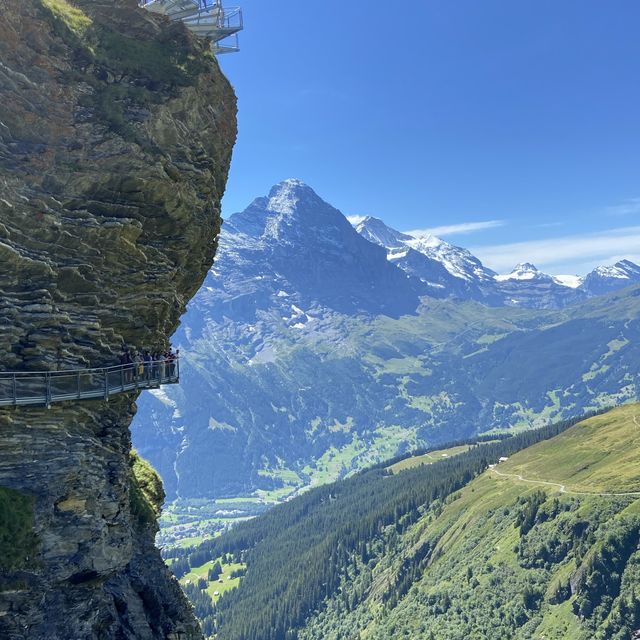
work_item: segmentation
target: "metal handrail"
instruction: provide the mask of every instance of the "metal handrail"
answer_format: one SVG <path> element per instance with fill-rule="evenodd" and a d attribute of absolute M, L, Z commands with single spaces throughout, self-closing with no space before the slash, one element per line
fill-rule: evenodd
<path fill-rule="evenodd" d="M 241 7 L 225 7 L 220 17 L 219 28 L 243 30 L 243 15 Z"/>
<path fill-rule="evenodd" d="M 217 14 L 209 12 L 207 9 L 203 9 L 193 16 L 186 17 L 182 20 L 188 28 L 209 26 L 211 33 L 206 37 L 211 37 L 215 39 L 219 37 L 213 32 L 218 31 L 222 36 L 223 32 L 236 33 L 243 29 L 243 16 L 242 11 L 239 7 L 235 7 L 229 14 L 227 9 Z"/>
<path fill-rule="evenodd" d="M 49 406 L 54 402 L 60 401 L 102 398 L 107 401 L 111 395 L 131 391 L 157 388 L 166 384 L 178 384 L 180 376 L 178 356 L 159 360 L 144 361 L 99 368 L 28 372 L 0 372 L 0 406 L 37 405 Z"/>
<path fill-rule="evenodd" d="M 237 34 L 232 34 L 232 35 L 216 42 L 212 43 L 212 49 L 215 54 L 219 54 L 232 53 L 240 51 L 239 41 Z"/>
<path fill-rule="evenodd" d="M 90 373 L 97 373 L 106 371 L 119 370 L 125 367 L 130 367 L 138 364 L 146 364 L 143 360 L 142 362 L 136 362 L 123 364 L 113 365 L 106 367 L 84 368 L 73 369 L 53 370 L 25 371 L 8 371 L 10 372 L 0 371 L 0 376 L 5 375 L 43 376 L 49 374 L 61 374 L 65 375 L 79 373 L 89 374 Z M 167 364 L 172 360 L 165 358 L 161 360 L 152 360 L 151 363 Z M 175 356 L 175 361 L 179 361 L 179 356 Z"/>
<path fill-rule="evenodd" d="M 166 15 L 173 21 L 182 21 L 186 27 L 200 37 L 209 38 L 211 41 L 213 53 L 221 53 L 239 51 L 237 37 L 231 42 L 221 43 L 221 41 L 235 35 L 244 29 L 243 13 L 241 7 L 224 7 L 221 0 L 138 0 L 138 4 L 143 8 Z"/>

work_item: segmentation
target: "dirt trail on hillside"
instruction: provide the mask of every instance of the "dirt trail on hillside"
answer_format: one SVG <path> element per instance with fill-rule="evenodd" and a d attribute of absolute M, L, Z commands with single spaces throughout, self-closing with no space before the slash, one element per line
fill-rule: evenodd
<path fill-rule="evenodd" d="M 553 486 L 558 488 L 560 492 L 572 495 L 607 497 L 626 497 L 635 496 L 640 497 L 640 492 L 611 493 L 603 492 L 583 492 L 567 489 L 566 486 L 560 483 L 525 478 L 521 475 L 517 474 L 512 474 L 502 473 L 494 468 L 489 470 L 501 477 L 513 479 L 516 479 L 522 482 L 540 485 Z"/>

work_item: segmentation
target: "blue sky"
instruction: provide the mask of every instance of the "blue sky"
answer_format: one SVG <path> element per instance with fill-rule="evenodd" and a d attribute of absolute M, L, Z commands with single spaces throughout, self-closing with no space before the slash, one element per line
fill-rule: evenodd
<path fill-rule="evenodd" d="M 491 267 L 505 272 L 517 261 L 531 260 L 549 272 L 583 273 L 594 265 L 627 256 L 640 261 L 640 3 L 636 0 L 521 0 L 410 0 L 400 3 L 358 0 L 242 0 L 246 29 L 241 35 L 241 53 L 220 58 L 222 66 L 237 90 L 239 105 L 239 137 L 224 205 L 225 216 L 243 208 L 273 184 L 287 177 L 299 177 L 347 215 L 375 215 L 400 230 L 437 229 L 446 240 L 471 248 Z"/>

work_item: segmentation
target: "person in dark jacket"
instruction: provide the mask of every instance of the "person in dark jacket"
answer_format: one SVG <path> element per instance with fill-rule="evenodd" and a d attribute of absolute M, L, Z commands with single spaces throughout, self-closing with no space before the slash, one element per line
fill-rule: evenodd
<path fill-rule="evenodd" d="M 144 377 L 147 381 L 151 378 L 152 358 L 150 353 L 147 349 L 143 354 L 144 372 Z"/>
<path fill-rule="evenodd" d="M 171 379 L 175 376 L 175 362 L 176 356 L 173 352 L 171 348 L 168 350 L 166 358 L 168 367 L 168 374 Z"/>
<path fill-rule="evenodd" d="M 129 349 L 125 349 L 125 350 L 121 357 L 121 363 L 123 366 L 125 382 L 129 383 L 133 380 L 133 360 Z"/>

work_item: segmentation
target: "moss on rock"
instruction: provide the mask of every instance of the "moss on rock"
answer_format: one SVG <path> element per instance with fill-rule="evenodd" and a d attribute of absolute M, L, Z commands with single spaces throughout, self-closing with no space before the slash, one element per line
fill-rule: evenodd
<path fill-rule="evenodd" d="M 153 467 L 133 449 L 130 456 L 131 473 L 130 488 L 130 501 L 132 513 L 140 526 L 157 526 L 157 519 L 161 512 L 165 497 L 164 488 L 160 477 Z"/>
<path fill-rule="evenodd" d="M 11 489 L 0 487 L 0 570 L 7 571 L 24 569 L 33 566 L 37 546 L 37 537 L 34 530 L 34 498 Z"/>

